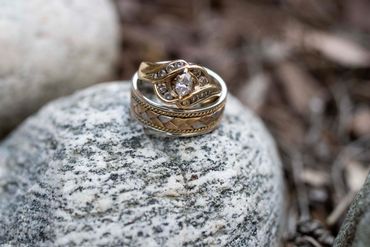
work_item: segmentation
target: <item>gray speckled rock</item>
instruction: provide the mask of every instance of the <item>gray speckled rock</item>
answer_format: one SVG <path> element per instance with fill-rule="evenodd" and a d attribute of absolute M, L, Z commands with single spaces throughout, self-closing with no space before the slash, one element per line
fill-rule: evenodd
<path fill-rule="evenodd" d="M 346 247 L 350 246 L 363 247 L 370 247 L 370 173 L 362 189 L 357 195 L 348 212 L 346 218 L 336 239 L 334 246 L 339 247 Z"/>
<path fill-rule="evenodd" d="M 147 136 L 140 125 L 129 117 L 129 86 L 122 83 L 112 83 L 97 86 L 53 102 L 29 119 L 0 145 L 0 243 L 17 244 L 25 243 L 37 246 L 95 246 L 99 245 L 118 246 L 237 246 L 278 246 L 279 227 L 283 209 L 283 190 L 281 168 L 273 142 L 261 123 L 252 113 L 245 109 L 233 97 L 229 97 L 224 120 L 219 128 L 210 134 L 198 137 L 170 139 Z"/>
<path fill-rule="evenodd" d="M 53 98 L 70 93 L 77 89 L 105 80 L 111 76 L 118 49 L 119 35 L 118 19 L 113 4 L 107 0 L 28 0 L 14 1 L 0 0 L 0 115 L 0 137 L 4 135 L 28 115 L 36 110 L 46 102 Z"/>

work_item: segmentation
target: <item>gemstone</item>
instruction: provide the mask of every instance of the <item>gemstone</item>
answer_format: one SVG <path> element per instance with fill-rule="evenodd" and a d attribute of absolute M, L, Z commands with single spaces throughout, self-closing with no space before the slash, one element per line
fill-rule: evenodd
<path fill-rule="evenodd" d="M 174 64 L 175 68 L 179 68 L 183 66 L 184 65 L 183 62 L 177 62 Z"/>
<path fill-rule="evenodd" d="M 164 98 L 167 100 L 172 100 L 173 99 L 173 95 L 172 97 L 171 93 L 168 92 L 164 94 Z"/>
<path fill-rule="evenodd" d="M 201 86 L 202 85 L 203 86 L 207 84 L 208 83 L 208 79 L 205 77 L 203 76 L 198 79 L 198 80 Z"/>
<path fill-rule="evenodd" d="M 163 94 L 163 93 L 167 92 L 167 88 L 164 86 L 160 85 L 158 89 L 159 89 L 159 92 Z"/>
<path fill-rule="evenodd" d="M 174 64 L 170 64 L 166 67 L 168 68 L 166 69 L 168 73 L 174 70 L 175 69 L 175 65 Z"/>
<path fill-rule="evenodd" d="M 159 77 L 163 77 L 166 76 L 167 73 L 165 69 L 163 69 L 158 72 Z"/>
<path fill-rule="evenodd" d="M 187 72 L 185 72 L 176 77 L 175 90 L 177 94 L 181 97 L 188 95 L 192 90 L 193 85 L 193 81 L 192 76 Z"/>

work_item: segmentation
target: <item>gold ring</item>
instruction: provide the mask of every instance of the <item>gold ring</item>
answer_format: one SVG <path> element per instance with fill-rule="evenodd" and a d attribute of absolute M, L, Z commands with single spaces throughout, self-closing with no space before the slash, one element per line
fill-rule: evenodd
<path fill-rule="evenodd" d="M 142 62 L 137 73 L 133 77 L 132 81 L 131 100 L 131 112 L 134 118 L 144 125 L 146 129 L 151 130 L 157 133 L 175 136 L 194 136 L 204 134 L 212 131 L 219 125 L 225 105 L 227 93 L 227 88 L 224 81 L 214 72 L 209 69 L 181 60 L 176 60 L 154 63 Z"/>

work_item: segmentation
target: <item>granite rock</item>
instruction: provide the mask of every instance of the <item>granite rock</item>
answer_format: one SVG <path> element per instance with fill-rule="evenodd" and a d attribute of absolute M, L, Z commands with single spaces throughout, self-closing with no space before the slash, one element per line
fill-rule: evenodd
<path fill-rule="evenodd" d="M 357 194 L 355 199 L 352 204 L 348 212 L 345 220 L 335 241 L 334 246 L 339 247 L 346 247 L 351 246 L 362 247 L 366 247 L 370 246 L 370 182 L 370 173 L 361 191 Z"/>
<path fill-rule="evenodd" d="M 129 112 L 129 85 L 122 83 L 105 83 L 57 100 L 47 105 L 38 113 L 28 119 L 0 145 L 0 244 L 43 246 L 243 246 L 278 246 L 281 222 L 283 215 L 283 187 L 281 165 L 272 139 L 258 118 L 245 108 L 233 96 L 229 97 L 222 125 L 210 134 L 189 138 L 162 138 L 146 135 L 141 125 L 131 118 Z"/>
<path fill-rule="evenodd" d="M 0 138 L 6 134 L 26 117 L 52 98 L 68 94 L 76 90 L 111 77 L 118 49 L 119 35 L 118 19 L 113 4 L 107 0 L 28 0 L 26 1 L 0 1 L 0 119 Z"/>

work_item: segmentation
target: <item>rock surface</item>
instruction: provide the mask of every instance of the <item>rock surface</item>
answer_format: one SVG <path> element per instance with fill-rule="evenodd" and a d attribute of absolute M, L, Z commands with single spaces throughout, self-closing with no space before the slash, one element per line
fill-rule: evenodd
<path fill-rule="evenodd" d="M 78 89 L 106 79 L 111 76 L 118 49 L 119 33 L 118 19 L 113 4 L 108 0 L 28 0 L 26 1 L 0 1 L 0 118 L 0 137 L 4 136 L 7 132 L 13 128 L 28 115 L 36 110 L 46 102 L 53 98 L 70 93 Z"/>
<path fill-rule="evenodd" d="M 362 189 L 357 195 L 350 208 L 348 212 L 345 220 L 335 241 L 334 246 L 341 247 L 355 246 L 358 247 L 366 247 L 370 246 L 370 182 L 370 173 Z"/>
<path fill-rule="evenodd" d="M 112 83 L 96 86 L 50 103 L 37 114 L 31 117 L 6 139 L 0 146 L 0 244 L 46 246 L 173 246 L 278 246 L 280 223 L 283 212 L 283 189 L 281 168 L 272 139 L 259 120 L 233 97 L 229 97 L 224 118 L 220 127 L 210 134 L 191 138 L 162 138 L 145 135 L 142 127 L 129 115 L 129 86 L 123 83 Z"/>

